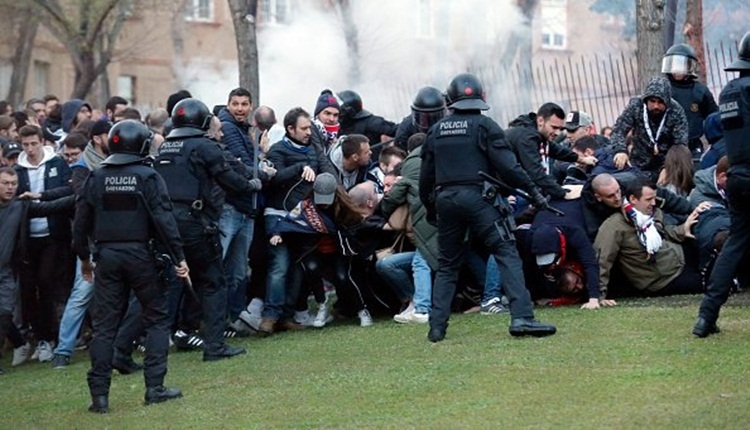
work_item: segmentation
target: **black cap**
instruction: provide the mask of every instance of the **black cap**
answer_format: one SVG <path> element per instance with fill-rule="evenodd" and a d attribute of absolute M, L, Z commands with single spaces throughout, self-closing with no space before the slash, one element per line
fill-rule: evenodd
<path fill-rule="evenodd" d="M 2 144 L 2 153 L 4 158 L 9 158 L 14 156 L 18 156 L 22 151 L 21 146 L 17 142 L 13 141 L 7 141 Z"/>

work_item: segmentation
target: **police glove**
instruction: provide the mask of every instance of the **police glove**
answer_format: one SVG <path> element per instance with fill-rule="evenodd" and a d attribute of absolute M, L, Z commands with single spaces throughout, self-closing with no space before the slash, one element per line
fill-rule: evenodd
<path fill-rule="evenodd" d="M 262 182 L 259 178 L 255 178 L 248 181 L 250 188 L 254 191 L 258 191 L 262 189 Z"/>
<path fill-rule="evenodd" d="M 544 196 L 539 192 L 537 191 L 532 194 L 532 202 L 533 206 L 540 210 L 545 210 L 549 208 L 549 205 L 547 200 L 545 196 Z"/>
<path fill-rule="evenodd" d="M 426 221 L 430 224 L 437 227 L 438 223 L 437 216 L 437 212 L 434 210 L 427 210 L 425 216 Z"/>

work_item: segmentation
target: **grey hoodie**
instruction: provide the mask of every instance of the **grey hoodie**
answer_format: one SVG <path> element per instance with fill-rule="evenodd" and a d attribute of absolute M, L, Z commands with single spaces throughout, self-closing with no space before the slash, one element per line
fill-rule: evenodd
<path fill-rule="evenodd" d="M 71 132 L 72 126 L 75 119 L 81 107 L 86 106 L 91 110 L 91 106 L 86 102 L 82 100 L 78 99 L 72 99 L 62 104 L 62 129 L 66 134 Z"/>

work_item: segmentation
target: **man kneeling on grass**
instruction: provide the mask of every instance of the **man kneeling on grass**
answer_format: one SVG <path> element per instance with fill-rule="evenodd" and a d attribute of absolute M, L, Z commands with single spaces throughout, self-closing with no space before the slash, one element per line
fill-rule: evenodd
<path fill-rule="evenodd" d="M 655 207 L 656 186 L 645 179 L 640 178 L 627 185 L 621 211 L 610 216 L 601 226 L 594 242 L 594 247 L 599 257 L 601 297 L 606 297 L 611 277 L 611 271 L 616 262 L 625 279 L 627 286 L 616 286 L 616 295 L 638 295 L 657 296 L 700 293 L 702 289 L 701 277 L 696 268 L 697 264 L 686 264 L 686 251 L 695 244 L 684 242 L 686 238 L 694 239 L 691 228 L 697 221 L 699 214 L 710 207 L 710 203 L 701 204 L 690 214 L 684 224 L 677 226 L 663 224 L 663 214 L 661 209 Z"/>

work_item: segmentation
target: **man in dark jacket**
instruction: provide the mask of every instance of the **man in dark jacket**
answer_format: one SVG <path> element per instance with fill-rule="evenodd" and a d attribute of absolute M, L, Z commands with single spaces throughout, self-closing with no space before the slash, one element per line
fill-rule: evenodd
<path fill-rule="evenodd" d="M 38 341 L 37 351 L 40 361 L 50 361 L 53 357 L 52 348 L 57 335 L 56 303 L 65 304 L 70 286 L 62 284 L 64 263 L 70 254 L 71 229 L 70 218 L 65 214 L 57 214 L 46 217 L 34 218 L 29 220 L 26 254 L 19 275 L 24 320 L 32 325 Z M 27 125 L 20 129 L 21 142 L 24 152 L 19 155 L 18 163 L 15 167 L 18 177 L 19 184 L 17 192 L 20 199 L 51 200 L 73 194 L 70 184 L 71 170 L 62 158 L 56 156 L 51 148 L 42 144 L 42 130 L 35 126 Z"/>
<path fill-rule="evenodd" d="M 275 231 L 275 224 L 285 217 L 299 202 L 310 194 L 316 175 L 325 172 L 336 174 L 321 146 L 311 143 L 312 123 L 310 116 L 303 108 L 292 108 L 285 116 L 283 123 L 286 133 L 282 140 L 273 144 L 267 155 L 267 160 L 273 164 L 277 172 L 266 189 L 267 205 L 264 212 L 267 232 Z M 287 329 L 298 329 L 302 327 L 292 321 L 293 311 L 291 304 L 296 303 L 298 282 L 290 281 L 287 286 L 287 278 L 291 265 L 289 249 L 283 241 L 272 240 L 268 252 L 269 261 L 266 290 L 266 297 L 260 329 L 261 334 L 268 336 L 274 333 L 278 324 Z"/>
<path fill-rule="evenodd" d="M 218 227 L 222 233 L 221 241 L 223 253 L 224 267 L 227 283 L 228 309 L 228 319 L 234 321 L 246 304 L 245 283 L 247 272 L 249 250 L 253 239 L 254 223 L 259 210 L 259 203 L 257 193 L 250 197 L 229 192 L 226 197 Z M 236 88 L 229 93 L 227 106 L 220 111 L 218 116 L 221 121 L 221 143 L 230 154 L 241 162 L 249 175 L 248 179 L 265 177 L 258 167 L 259 149 L 250 136 L 248 119 L 253 107 L 250 92 L 243 88 Z"/>
<path fill-rule="evenodd" d="M 550 176 L 550 158 L 570 162 L 578 162 L 590 165 L 596 164 L 596 160 L 592 157 L 582 157 L 554 141 L 565 126 L 565 113 L 561 107 L 553 103 L 546 103 L 539 108 L 538 112 L 520 116 L 511 122 L 506 134 L 506 139 L 519 162 L 530 178 L 541 190 L 544 194 L 557 198 L 563 198 L 567 192 Z"/>
<path fill-rule="evenodd" d="M 19 258 L 23 256 L 27 240 L 28 218 L 44 216 L 67 209 L 72 209 L 74 201 L 73 196 L 49 202 L 35 202 L 28 200 L 19 200 L 16 196 L 16 191 L 19 183 L 16 171 L 9 167 L 0 167 L 0 235 L 3 239 L 0 243 L 0 342 L 4 342 L 12 326 L 13 312 L 16 304 L 18 288 L 15 277 Z M 0 374 L 4 373 L 0 368 Z"/>
<path fill-rule="evenodd" d="M 652 180 L 656 179 L 663 165 L 666 154 L 670 147 L 677 144 L 687 145 L 689 134 L 688 123 L 683 108 L 671 96 L 671 87 L 667 78 L 661 76 L 650 79 L 642 95 L 631 99 L 628 105 L 618 118 L 614 126 L 610 140 L 617 154 L 614 159 L 618 170 L 628 163 L 640 169 L 648 174 Z M 626 136 L 632 131 L 632 148 L 628 149 L 626 145 Z"/>

